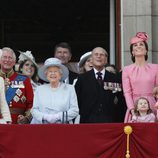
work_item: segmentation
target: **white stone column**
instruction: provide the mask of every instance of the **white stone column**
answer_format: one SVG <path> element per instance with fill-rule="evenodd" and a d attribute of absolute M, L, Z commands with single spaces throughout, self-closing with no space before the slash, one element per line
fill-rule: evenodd
<path fill-rule="evenodd" d="M 152 6 L 151 4 L 152 12 L 152 50 L 153 54 L 152 52 L 153 58 L 153 63 L 158 63 L 158 0 L 152 0 Z"/>

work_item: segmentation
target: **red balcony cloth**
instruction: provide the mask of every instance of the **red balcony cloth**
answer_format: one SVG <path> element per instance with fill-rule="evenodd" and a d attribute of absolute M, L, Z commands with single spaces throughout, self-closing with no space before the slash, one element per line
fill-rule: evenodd
<path fill-rule="evenodd" d="M 0 125 L 0 157 L 11 158 L 44 158 L 42 157 L 51 158 L 113 158 L 121 158 L 125 157 L 126 151 L 126 136 L 124 133 L 124 127 L 126 124 L 113 123 L 115 124 L 90 124 L 68 125 L 6 125 Z M 131 158 L 158 158 L 158 149 L 157 151 L 158 141 L 157 135 L 158 127 L 157 123 L 134 123 L 129 125 L 131 125 L 133 129 L 133 132 L 130 137 L 130 152 Z"/>

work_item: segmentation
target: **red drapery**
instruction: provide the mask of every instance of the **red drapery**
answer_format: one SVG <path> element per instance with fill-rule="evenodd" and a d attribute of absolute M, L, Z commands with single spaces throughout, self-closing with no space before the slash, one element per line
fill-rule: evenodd
<path fill-rule="evenodd" d="M 0 125 L 0 158 L 44 158 L 42 157 L 49 158 L 125 158 L 126 152 L 126 135 L 124 132 L 124 127 L 128 124 L 123 124 L 115 123 L 117 124 L 90 124 L 68 125 Z M 138 124 L 136 123 L 134 124 L 129 124 L 133 128 L 133 132 L 130 136 L 130 158 L 158 158 L 158 140 L 157 136 L 158 130 L 158 123 L 142 123 Z"/>

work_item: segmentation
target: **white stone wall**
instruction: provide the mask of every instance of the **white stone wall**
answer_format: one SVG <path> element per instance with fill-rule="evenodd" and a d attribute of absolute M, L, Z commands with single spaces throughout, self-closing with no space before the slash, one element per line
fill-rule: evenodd
<path fill-rule="evenodd" d="M 142 31 L 140 32 L 145 32 L 149 35 L 150 39 L 148 40 L 149 50 L 149 57 L 148 61 L 151 62 L 152 62 L 152 23 L 152 11 L 151 6 L 152 0 L 123 0 L 123 29 L 124 55 L 124 66 L 132 63 L 131 59 L 130 50 L 129 52 L 130 43 L 129 45 L 130 40 L 136 33 L 137 32 Z M 155 4 L 156 2 L 158 0 L 155 0 Z"/>
<path fill-rule="evenodd" d="M 152 51 L 153 57 L 152 59 L 153 63 L 158 63 L 158 0 L 152 0 L 152 6 L 151 4 L 152 8 L 151 6 L 152 10 Z"/>

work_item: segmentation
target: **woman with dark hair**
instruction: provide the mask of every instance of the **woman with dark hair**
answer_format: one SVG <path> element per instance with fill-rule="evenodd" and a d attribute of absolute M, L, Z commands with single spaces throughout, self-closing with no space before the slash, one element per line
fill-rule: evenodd
<path fill-rule="evenodd" d="M 130 122 L 133 115 L 135 115 L 134 110 L 135 106 L 134 104 L 137 99 L 141 97 L 144 97 L 148 99 L 151 107 L 150 107 L 152 111 L 156 114 L 156 110 L 155 106 L 154 106 L 156 102 L 154 97 L 153 94 L 153 89 L 158 83 L 158 65 L 156 64 L 147 63 L 148 55 L 148 46 L 147 42 L 148 36 L 146 33 L 142 32 L 138 32 L 131 40 L 130 42 L 130 46 L 131 58 L 133 62 L 134 63 L 130 65 L 123 68 L 122 75 L 122 79 L 124 95 L 126 100 L 127 108 L 125 119 L 125 122 Z"/>
<path fill-rule="evenodd" d="M 20 52 L 21 54 L 20 53 L 18 64 L 19 62 L 19 70 L 18 72 L 29 77 L 31 80 L 31 82 L 34 92 L 36 88 L 39 84 L 38 81 L 37 73 L 38 71 L 38 66 L 36 62 L 35 63 L 35 59 L 32 54 L 31 51 L 28 51 L 24 52 Z"/>

